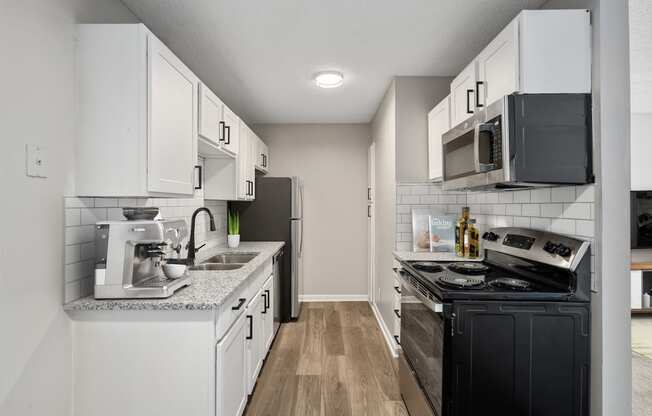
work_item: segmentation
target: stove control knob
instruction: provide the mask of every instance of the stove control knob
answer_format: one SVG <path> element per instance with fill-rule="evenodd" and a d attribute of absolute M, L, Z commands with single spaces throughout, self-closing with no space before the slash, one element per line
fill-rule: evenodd
<path fill-rule="evenodd" d="M 499 236 L 495 233 L 491 232 L 485 232 L 482 238 L 485 240 L 491 241 L 495 241 L 498 240 Z"/>
<path fill-rule="evenodd" d="M 545 243 L 543 247 L 543 250 L 551 254 L 555 254 L 557 252 L 558 246 L 558 245 L 552 242 L 549 241 Z"/>
<path fill-rule="evenodd" d="M 566 257 L 570 256 L 571 252 L 571 249 L 568 247 L 561 244 L 559 244 L 556 250 L 556 254 L 557 254 L 562 257 Z"/>

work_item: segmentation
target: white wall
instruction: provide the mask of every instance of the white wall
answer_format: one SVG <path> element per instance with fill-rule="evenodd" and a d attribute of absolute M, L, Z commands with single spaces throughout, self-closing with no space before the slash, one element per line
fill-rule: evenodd
<path fill-rule="evenodd" d="M 63 251 L 64 227 L 63 194 L 71 188 L 75 128 L 74 41 L 76 21 L 135 22 L 135 18 L 120 2 L 112 0 L 1 0 L 0 5 L 0 92 L 0 164 L 2 170 L 0 184 L 4 197 L 0 215 L 3 219 L 0 246 L 0 328 L 2 335 L 0 345 L 0 414 L 4 416 L 22 416 L 39 415 L 66 416 L 72 414 L 71 371 L 71 342 L 69 322 L 61 307 L 63 299 Z M 30 179 L 25 176 L 25 147 L 27 143 L 40 144 L 48 149 L 47 163 L 49 172 L 48 179 Z"/>
<path fill-rule="evenodd" d="M 273 124 L 269 125 L 255 125 L 254 129 L 269 147 L 270 171 L 269 176 L 300 176 L 304 182 L 304 272 L 300 293 L 309 298 L 329 297 L 366 296 L 367 290 L 366 190 L 367 186 L 367 154 L 371 134 L 367 124 Z"/>
<path fill-rule="evenodd" d="M 375 296 L 375 303 L 385 324 L 389 325 L 394 321 L 393 312 L 393 291 L 394 277 L 392 269 L 393 263 L 394 238 L 396 226 L 396 83 L 392 81 L 371 123 L 372 138 L 375 144 L 375 179 L 376 183 L 375 196 L 375 213 L 376 217 L 375 226 L 375 279 L 378 292 Z"/>
<path fill-rule="evenodd" d="M 452 77 L 425 77 L 402 76 L 395 77 L 396 95 L 396 176 L 398 181 L 416 181 L 427 180 L 429 174 L 428 167 L 428 123 L 427 114 L 443 99 L 450 93 L 450 84 L 453 79 Z"/>

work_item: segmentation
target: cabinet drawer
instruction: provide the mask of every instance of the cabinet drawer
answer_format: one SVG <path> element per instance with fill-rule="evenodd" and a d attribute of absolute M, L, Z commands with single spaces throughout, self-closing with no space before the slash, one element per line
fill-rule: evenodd
<path fill-rule="evenodd" d="M 239 316 L 245 311 L 246 307 L 261 289 L 267 278 L 273 272 L 271 259 L 257 269 L 249 278 L 242 287 L 235 291 L 224 303 L 217 312 L 216 321 L 216 336 L 217 340 L 221 339 Z"/>

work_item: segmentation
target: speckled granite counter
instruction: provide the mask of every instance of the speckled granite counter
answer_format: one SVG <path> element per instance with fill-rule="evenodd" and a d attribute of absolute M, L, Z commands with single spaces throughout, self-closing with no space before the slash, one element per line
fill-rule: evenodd
<path fill-rule="evenodd" d="M 398 251 L 394 251 L 393 254 L 396 259 L 400 261 L 481 261 L 481 258 L 477 259 L 466 259 L 458 256 L 454 253 L 446 252 L 448 253 L 426 252 L 418 252 Z"/>
<path fill-rule="evenodd" d="M 191 279 L 191 285 L 180 290 L 170 297 L 165 299 L 121 299 L 97 300 L 90 296 L 74 301 L 64 305 L 64 310 L 71 311 L 99 311 L 122 310 L 208 310 L 217 308 L 236 290 L 247 281 L 250 276 L 276 253 L 285 244 L 282 242 L 242 242 L 236 250 L 223 247 L 212 248 L 198 254 L 198 263 L 211 256 L 225 252 L 259 252 L 257 256 L 240 269 L 225 271 L 190 271 Z"/>

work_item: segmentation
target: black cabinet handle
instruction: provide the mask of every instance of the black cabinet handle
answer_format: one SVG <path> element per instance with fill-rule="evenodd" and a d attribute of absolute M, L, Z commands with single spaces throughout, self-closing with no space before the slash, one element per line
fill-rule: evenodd
<path fill-rule="evenodd" d="M 220 130 L 218 141 L 224 141 L 225 139 L 225 122 L 223 121 L 218 122 Z"/>
<path fill-rule="evenodd" d="M 368 218 L 371 218 L 371 207 L 372 206 L 368 205 L 367 214 Z"/>
<path fill-rule="evenodd" d="M 225 128 L 226 132 L 225 139 L 225 144 L 231 144 L 230 139 L 230 126 L 226 125 Z"/>
<path fill-rule="evenodd" d="M 195 168 L 198 172 L 198 185 L 194 187 L 195 190 L 199 190 L 202 189 L 203 181 L 202 166 L 200 165 L 196 165 Z"/>
<path fill-rule="evenodd" d="M 266 296 L 266 304 L 265 306 L 268 310 L 270 307 L 271 301 L 270 294 L 270 290 L 265 290 Z"/>
<path fill-rule="evenodd" d="M 399 337 L 398 335 L 394 335 L 394 338 L 397 344 L 400 345 L 401 345 L 400 340 L 399 342 Z"/>
<path fill-rule="evenodd" d="M 269 296 L 265 293 L 262 294 L 262 295 L 264 299 L 263 305 L 264 307 L 264 311 L 263 309 L 262 314 L 266 314 L 267 312 L 268 307 L 267 304 L 267 296 Z"/>
<path fill-rule="evenodd" d="M 401 290 L 400 290 L 399 286 L 394 286 L 394 290 L 399 294 L 401 294 Z"/>
<path fill-rule="evenodd" d="M 266 168 L 268 167 L 267 156 L 266 154 L 263 155 L 264 159 L 263 161 L 264 163 L 264 167 Z"/>
<path fill-rule="evenodd" d="M 398 309 L 394 309 L 394 312 L 397 317 L 397 318 L 401 319 L 401 316 Z"/>
<path fill-rule="evenodd" d="M 472 114 L 475 112 L 470 109 L 470 94 L 475 92 L 474 91 L 473 89 L 467 89 L 467 97 L 466 95 L 467 112 L 468 114 Z"/>
<path fill-rule="evenodd" d="M 239 298 L 239 302 L 237 306 L 232 307 L 232 310 L 238 310 L 243 306 L 246 301 L 246 298 Z"/>
<path fill-rule="evenodd" d="M 254 339 L 253 338 L 253 316 L 251 315 L 247 315 L 247 319 L 249 320 L 249 335 L 245 338 L 248 340 Z"/>
<path fill-rule="evenodd" d="M 479 107 L 484 107 L 484 105 L 480 103 L 480 86 L 484 85 L 484 82 L 482 81 L 477 81 L 476 84 L 476 88 L 475 92 L 476 100 L 475 98 L 476 103 L 476 107 L 481 108 Z"/>
<path fill-rule="evenodd" d="M 367 193 L 367 198 L 370 202 L 371 198 L 371 188 L 369 187 L 366 189 L 368 190 Z"/>

